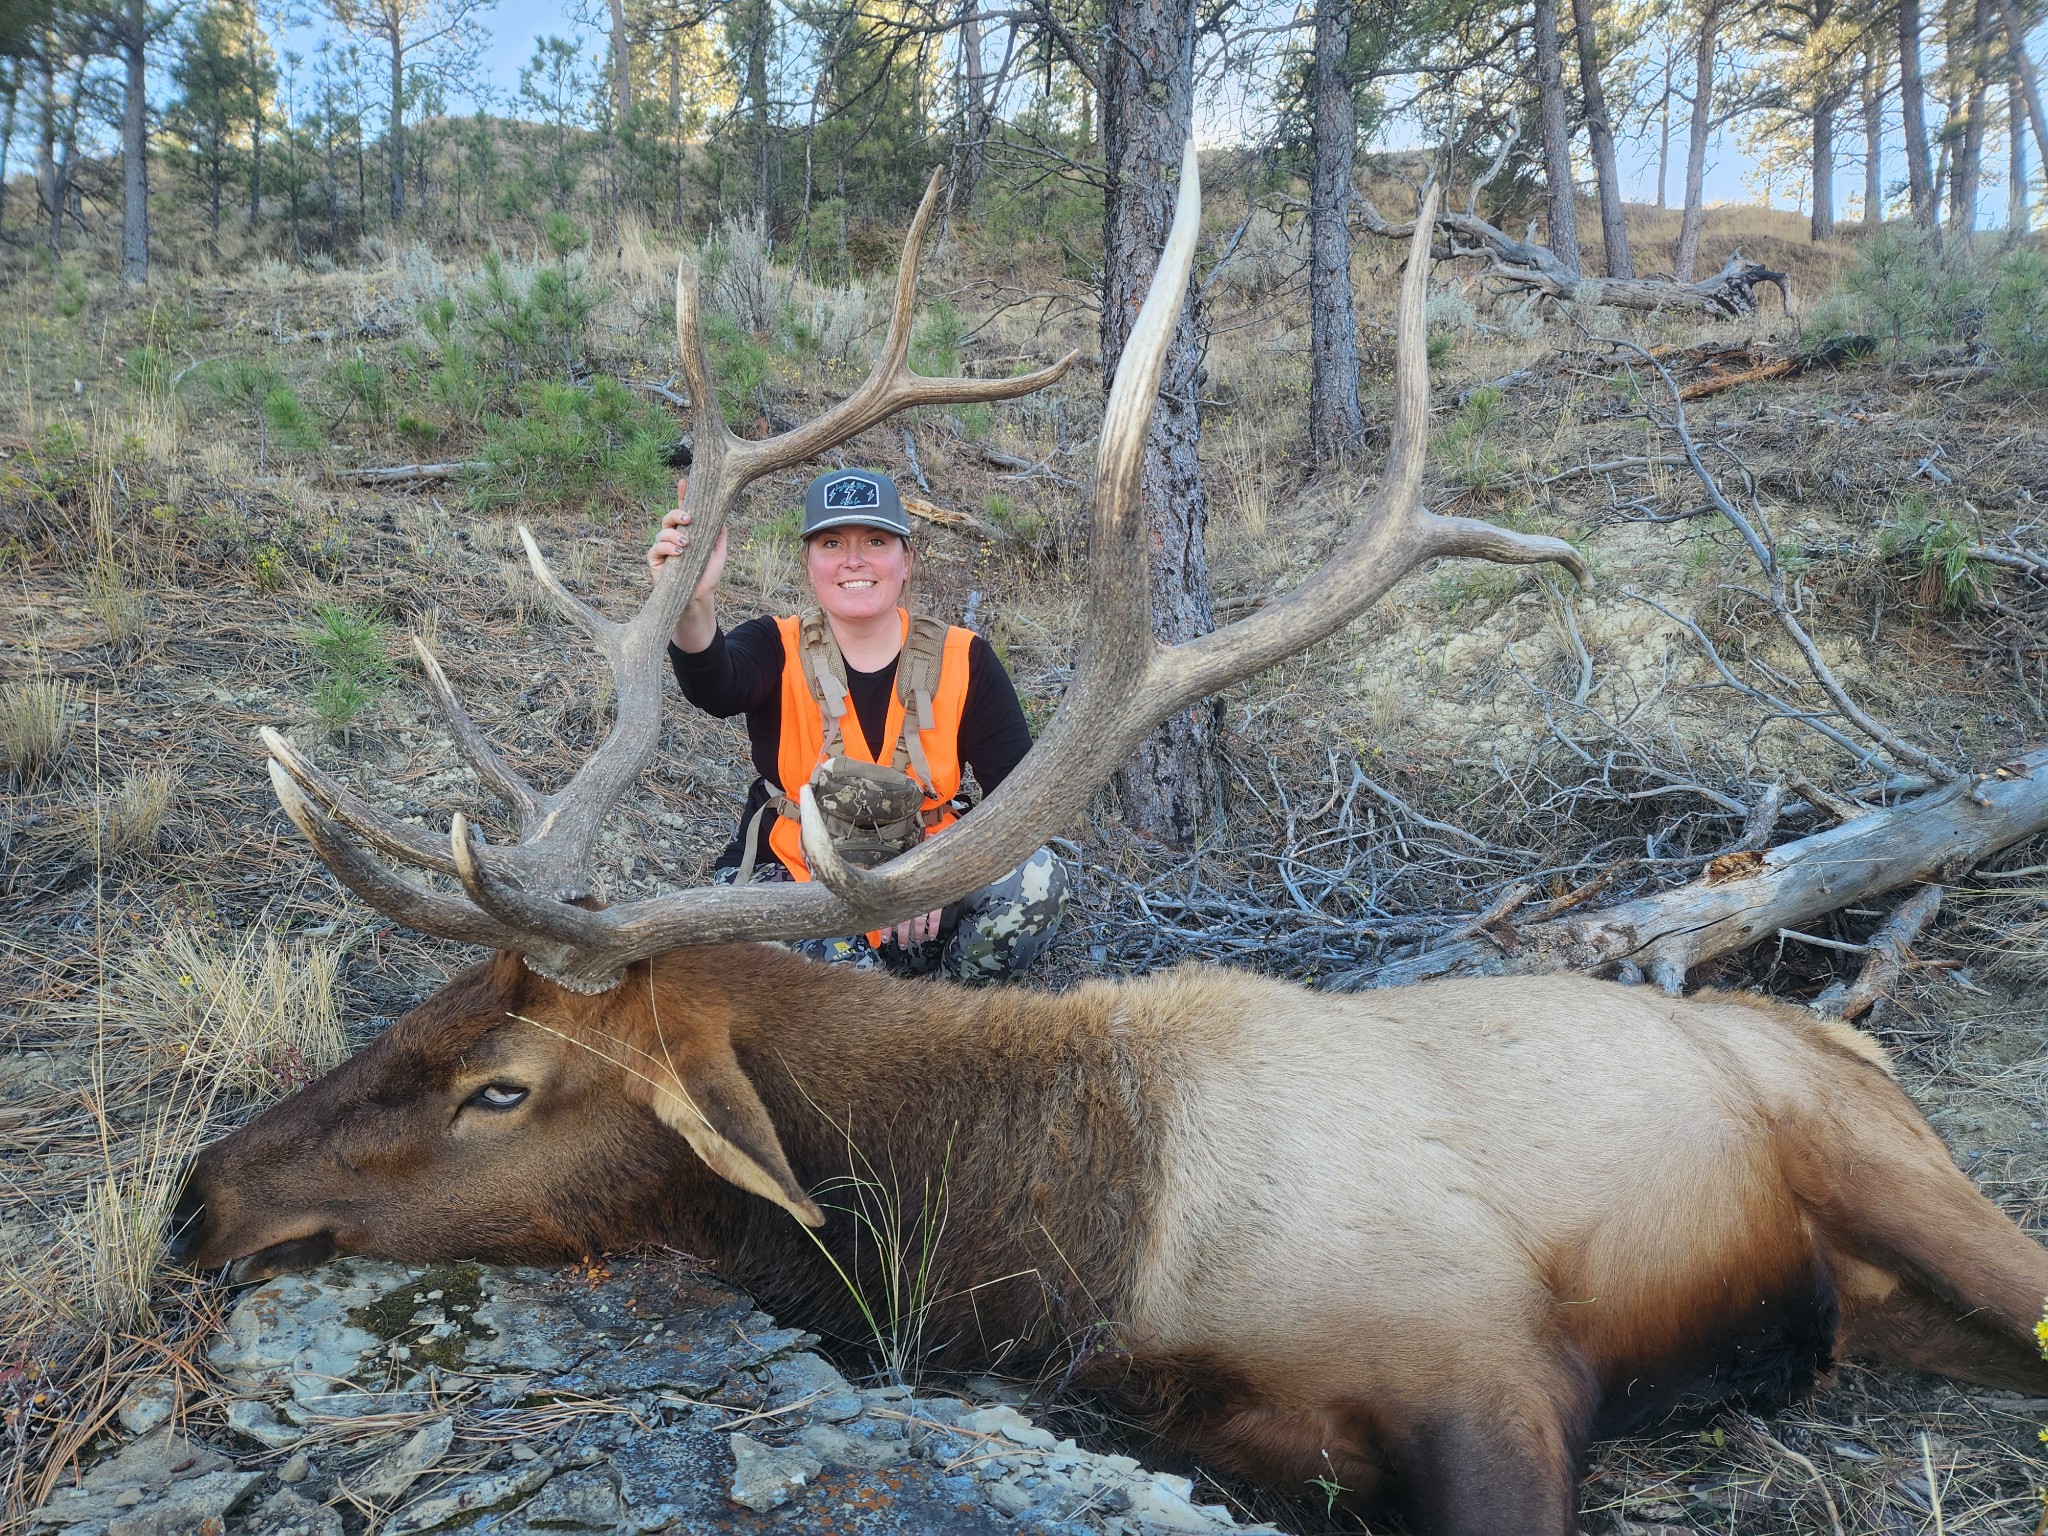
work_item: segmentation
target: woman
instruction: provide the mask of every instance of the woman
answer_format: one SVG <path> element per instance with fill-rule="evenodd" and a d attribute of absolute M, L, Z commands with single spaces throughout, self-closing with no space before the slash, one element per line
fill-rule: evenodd
<path fill-rule="evenodd" d="M 808 879 L 793 797 L 828 758 L 894 766 L 913 777 L 924 798 L 907 836 L 930 835 L 957 819 L 962 766 L 969 768 L 984 794 L 994 790 L 1030 749 L 1030 733 L 1011 682 L 988 642 L 969 630 L 912 618 L 900 603 L 913 566 L 909 524 L 893 480 L 876 470 L 829 470 L 807 487 L 801 537 L 817 615 L 753 618 L 727 633 L 718 625 L 714 596 L 728 553 L 723 529 L 672 636 L 671 660 L 686 698 L 714 716 L 745 714 L 756 773 L 735 838 L 714 863 L 715 880 Z M 881 965 L 903 974 L 943 974 L 962 981 L 999 980 L 1028 966 L 1050 942 L 1064 913 L 1067 877 L 1050 850 L 1041 849 L 1010 875 L 948 906 L 862 937 L 807 941 L 798 947 L 817 958 Z M 647 557 L 655 572 L 687 545 L 689 516 L 680 506 L 668 513 Z"/>

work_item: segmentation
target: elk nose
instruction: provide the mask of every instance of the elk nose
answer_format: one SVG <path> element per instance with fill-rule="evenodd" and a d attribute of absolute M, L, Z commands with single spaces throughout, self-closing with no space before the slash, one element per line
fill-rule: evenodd
<path fill-rule="evenodd" d="M 205 1221 L 206 1207 L 193 1189 L 191 1175 L 188 1169 L 185 1182 L 166 1222 L 165 1240 L 167 1256 L 174 1262 L 182 1262 L 198 1245 Z"/>

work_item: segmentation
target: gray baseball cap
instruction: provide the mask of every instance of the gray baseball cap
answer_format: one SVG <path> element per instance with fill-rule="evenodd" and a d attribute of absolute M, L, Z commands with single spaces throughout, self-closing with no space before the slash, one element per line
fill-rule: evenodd
<path fill-rule="evenodd" d="M 806 539 L 819 531 L 844 526 L 867 526 L 886 530 L 908 539 L 912 531 L 896 485 L 888 475 L 868 469 L 836 469 L 820 475 L 811 482 L 805 493 L 801 537 Z"/>

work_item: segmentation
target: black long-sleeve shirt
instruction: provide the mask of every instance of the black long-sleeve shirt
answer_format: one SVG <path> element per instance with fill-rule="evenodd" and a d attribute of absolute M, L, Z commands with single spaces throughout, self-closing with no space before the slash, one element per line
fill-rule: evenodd
<path fill-rule="evenodd" d="M 715 867 L 736 867 L 742 860 L 741 836 L 748 821 L 765 801 L 778 776 L 784 646 L 774 617 L 763 616 L 717 632 L 703 652 L 689 653 L 671 644 L 669 655 L 682 692 L 691 703 L 717 717 L 745 714 L 756 775 L 741 813 L 740 829 L 715 862 Z M 1030 749 L 1032 738 L 1013 684 L 991 646 L 977 634 L 968 648 L 969 673 L 958 738 L 959 755 L 985 794 L 995 789 Z M 864 737 L 871 745 L 880 744 L 895 686 L 896 660 L 872 673 L 847 667 L 848 690 Z M 769 818 L 764 818 L 758 835 L 757 862 L 775 858 L 768 845 Z"/>

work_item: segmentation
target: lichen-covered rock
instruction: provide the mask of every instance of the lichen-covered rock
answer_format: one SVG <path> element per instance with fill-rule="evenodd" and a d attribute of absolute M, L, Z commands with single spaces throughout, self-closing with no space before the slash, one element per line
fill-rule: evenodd
<path fill-rule="evenodd" d="M 246 1291 L 209 1358 L 242 1396 L 229 1411 L 243 1451 L 241 1469 L 207 1448 L 158 1432 L 92 1469 L 84 1489 L 54 1499 L 36 1521 L 87 1536 L 155 1536 L 189 1515 L 225 1524 L 225 1536 L 342 1536 L 362 1529 L 357 1500 L 380 1511 L 378 1536 L 575 1536 L 584 1533 L 756 1536 L 829 1527 L 848 1536 L 1143 1536 L 1240 1530 L 1222 1509 L 1194 1504 L 1187 1480 L 1151 1474 L 1128 1457 L 1095 1455 L 1060 1439 L 1013 1408 L 889 1386 L 861 1388 L 811 1349 L 817 1339 L 763 1316 L 746 1297 L 673 1260 L 558 1271 L 345 1260 Z"/>
<path fill-rule="evenodd" d="M 167 1423 L 175 1410 L 177 1397 L 176 1385 L 170 1380 L 160 1376 L 140 1381 L 126 1393 L 117 1410 L 117 1417 L 123 1429 L 133 1436 L 140 1437 Z"/>
<path fill-rule="evenodd" d="M 736 1462 L 730 1491 L 733 1501 L 762 1514 L 783 1506 L 824 1470 L 821 1461 L 803 1446 L 770 1447 L 743 1433 L 733 1433 L 728 1439 Z"/>
<path fill-rule="evenodd" d="M 520 1513 L 528 1526 L 545 1531 L 610 1531 L 625 1522 L 628 1514 L 618 1492 L 616 1476 L 608 1468 L 595 1467 L 570 1471 L 554 1477 Z"/>
<path fill-rule="evenodd" d="M 392 1506 L 403 1496 L 412 1483 L 446 1456 L 454 1439 L 455 1427 L 453 1418 L 445 1415 L 428 1422 L 405 1441 L 381 1457 L 363 1473 L 348 1480 L 347 1491 L 356 1499 L 382 1506 Z"/>
<path fill-rule="evenodd" d="M 411 1536 L 469 1522 L 472 1516 L 512 1508 L 545 1483 L 554 1469 L 545 1461 L 518 1464 L 508 1471 L 460 1480 L 439 1491 L 408 1504 L 378 1528 L 383 1536 Z"/>

